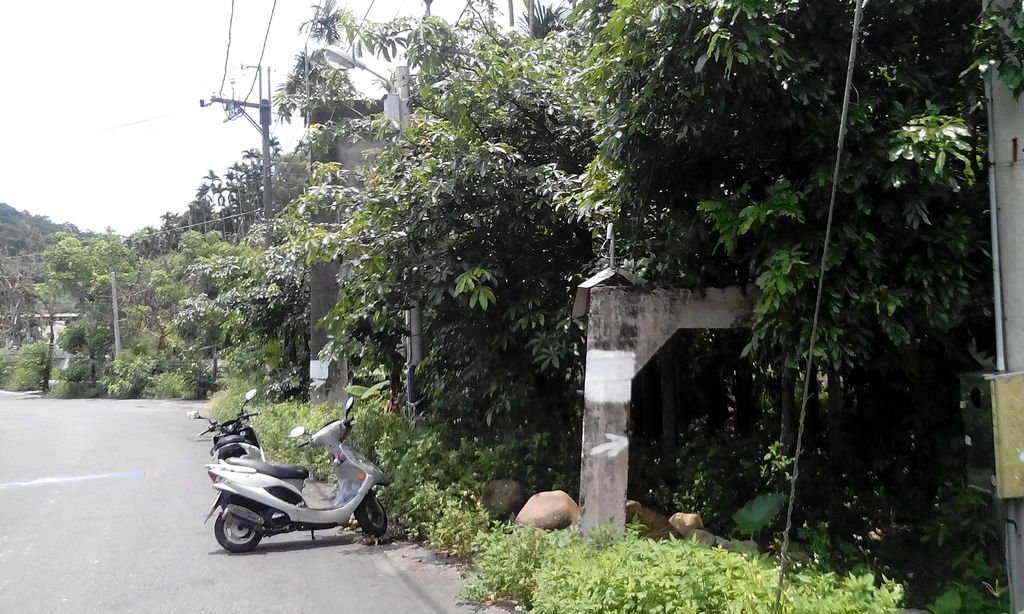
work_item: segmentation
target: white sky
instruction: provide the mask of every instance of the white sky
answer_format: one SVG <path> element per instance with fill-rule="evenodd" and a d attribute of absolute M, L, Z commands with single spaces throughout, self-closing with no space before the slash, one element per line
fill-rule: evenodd
<path fill-rule="evenodd" d="M 221 174 L 247 149 L 260 147 L 260 135 L 243 117 L 225 124 L 221 107 L 200 108 L 198 102 L 219 90 L 224 65 L 231 0 L 47 0 L 1 0 L 0 15 L 0 203 L 96 232 L 111 228 L 122 234 L 160 223 L 160 214 L 185 210 L 208 169 Z M 237 97 L 245 96 L 254 73 L 240 68 L 242 64 L 256 65 L 273 0 L 236 0 L 225 96 L 229 97 L 233 78 Z M 299 24 L 309 19 L 318 0 L 278 0 L 263 63 L 273 69 L 274 88 L 280 83 L 306 39 L 298 34 Z M 354 14 L 385 22 L 397 14 L 419 16 L 424 12 L 423 0 L 371 0 L 338 0 Z M 301 118 L 290 125 L 277 123 L 276 112 L 272 131 L 290 151 L 302 133 Z M 452 22 L 461 13 L 466 0 L 433 0 L 432 13 Z M 352 74 L 357 87 L 370 98 L 384 95 L 370 75 Z M 381 58 L 361 58 L 375 71 L 388 75 L 391 67 Z M 517 15 L 523 2 L 516 0 Z"/>

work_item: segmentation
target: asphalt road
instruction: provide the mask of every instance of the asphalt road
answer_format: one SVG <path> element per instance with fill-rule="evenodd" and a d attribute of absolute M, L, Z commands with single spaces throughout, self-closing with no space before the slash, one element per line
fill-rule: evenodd
<path fill-rule="evenodd" d="M 185 411 L 205 408 L 203 404 L 163 401 L 51 400 L 0 393 L 0 613 L 102 612 L 245 613 L 269 612 L 412 613 L 502 612 L 507 610 L 454 605 L 454 597 L 460 589 L 460 569 L 438 555 L 410 544 L 367 545 L 356 532 L 322 531 L 311 541 L 308 534 L 291 534 L 265 539 L 252 554 L 228 555 L 214 540 L 212 523 L 202 524 L 214 496 L 204 466 L 210 444 L 193 438 L 205 425 L 185 418 Z"/>

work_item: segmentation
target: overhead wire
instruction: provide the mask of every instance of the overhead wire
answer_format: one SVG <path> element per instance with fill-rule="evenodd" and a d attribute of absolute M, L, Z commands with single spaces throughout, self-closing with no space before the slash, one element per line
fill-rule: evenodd
<path fill-rule="evenodd" d="M 232 39 L 233 21 L 235 6 L 235 0 L 231 0 L 231 5 L 227 41 L 222 79 L 219 90 L 219 96 L 223 98 L 223 90 L 226 79 Z"/>
<path fill-rule="evenodd" d="M 402 0 L 392 19 L 393 22 L 396 19 L 403 9 L 406 2 L 406 0 Z"/>
<path fill-rule="evenodd" d="M 836 155 L 818 281 L 817 292 L 808 347 L 799 418 L 799 423 L 793 462 L 793 466 L 782 547 L 779 554 L 779 569 L 773 613 L 778 614 L 781 610 L 781 604 L 787 566 L 797 481 L 799 476 L 799 461 L 801 456 L 811 375 L 814 364 L 814 350 L 816 345 L 828 253 L 834 216 L 838 185 L 846 134 L 851 94 L 853 87 L 852 82 L 856 59 L 860 28 L 865 0 L 855 0 L 855 7 L 844 95 L 842 106 Z"/>
<path fill-rule="evenodd" d="M 247 100 L 251 94 L 258 80 L 261 76 L 262 63 L 270 30 L 276 9 L 277 0 L 274 0 L 268 21 L 262 46 L 259 61 L 258 61 L 256 74 L 244 99 Z M 268 91 L 268 97 L 271 95 Z"/>

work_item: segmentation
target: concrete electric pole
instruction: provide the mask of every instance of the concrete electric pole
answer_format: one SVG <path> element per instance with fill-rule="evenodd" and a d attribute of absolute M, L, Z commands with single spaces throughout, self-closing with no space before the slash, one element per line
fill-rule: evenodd
<path fill-rule="evenodd" d="M 266 99 L 263 95 L 263 67 L 256 67 L 259 71 L 259 104 L 244 101 L 211 96 L 209 101 L 200 100 L 200 107 L 206 107 L 219 103 L 224 105 L 228 116 L 226 122 L 243 115 L 260 133 L 262 138 L 263 180 L 263 213 L 265 221 L 272 219 L 274 215 L 272 195 L 271 174 L 270 130 L 272 116 L 269 68 L 267 72 L 267 88 Z M 258 123 L 246 112 L 247 108 L 259 109 L 259 119 Z"/>
<path fill-rule="evenodd" d="M 405 316 L 410 335 L 406 344 L 408 418 L 414 423 L 420 398 L 416 384 L 415 371 L 423 356 L 422 335 L 422 308 L 417 298 L 406 312 Z M 407 65 L 396 66 L 394 84 L 384 101 L 384 115 L 396 123 L 403 132 L 410 127 L 410 75 Z M 342 70 L 357 68 L 364 70 L 385 81 L 387 79 L 347 53 L 339 50 L 329 48 L 324 50 L 324 59 L 329 65 Z"/>
<path fill-rule="evenodd" d="M 114 351 L 115 359 L 121 352 L 121 344 L 119 324 L 119 313 L 117 297 L 117 288 L 116 273 L 112 270 L 110 273 L 112 298 L 112 309 L 114 340 Z"/>
<path fill-rule="evenodd" d="M 1024 104 L 1014 96 L 998 74 L 995 66 L 990 66 L 985 75 L 989 114 L 989 185 L 992 216 L 992 234 L 997 352 L 997 369 L 1001 372 L 1024 372 L 1024 243 L 1018 240 L 1024 233 L 1024 116 Z M 1024 498 L 1004 498 L 1007 564 L 1012 612 L 1024 611 Z M 1013 4 L 1012 0 L 984 0 L 982 4 L 989 10 L 1004 8 Z"/>

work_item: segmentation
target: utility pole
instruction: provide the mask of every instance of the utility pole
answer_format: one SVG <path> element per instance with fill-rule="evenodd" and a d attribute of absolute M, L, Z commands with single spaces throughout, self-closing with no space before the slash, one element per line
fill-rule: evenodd
<path fill-rule="evenodd" d="M 119 325 L 119 313 L 117 297 L 117 288 L 116 275 L 115 271 L 110 271 L 112 299 L 113 322 L 114 340 L 114 347 L 115 359 L 121 354 L 121 343 Z"/>
<path fill-rule="evenodd" d="M 420 397 L 416 381 L 415 372 L 423 357 L 423 349 L 422 308 L 419 299 L 415 299 L 406 314 L 406 319 L 410 332 L 407 354 L 407 397 L 409 417 L 414 423 L 417 417 L 417 409 Z M 394 92 L 389 94 L 385 104 L 385 112 L 388 117 L 397 122 L 401 131 L 406 131 L 410 124 L 409 100 L 410 96 L 410 79 L 408 66 L 398 66 L 395 70 L 395 83 Z M 410 243 L 411 256 L 416 257 L 413 248 Z"/>
<path fill-rule="evenodd" d="M 989 66 L 985 76 L 989 115 L 989 186 L 992 217 L 992 240 L 997 352 L 997 370 L 1008 372 L 1024 372 L 1024 244 L 1017 240 L 1024 232 L 1024 114 L 1024 104 L 1015 98 L 998 74 L 995 66 Z M 1012 612 L 1024 611 L 1024 498 L 1007 498 L 1002 500 L 1005 505 L 1005 525 L 1006 557 Z M 1010 7 L 1015 0 L 982 0 L 983 11 Z"/>
<path fill-rule="evenodd" d="M 224 105 L 228 115 L 227 122 L 243 115 L 260 133 L 262 138 L 263 177 L 263 212 L 265 221 L 269 221 L 274 215 L 271 180 L 270 130 L 272 114 L 270 95 L 270 72 L 267 68 L 267 93 L 264 99 L 263 84 L 263 67 L 257 67 L 259 73 L 258 78 L 260 87 L 259 92 L 259 104 L 240 100 L 223 98 L 211 95 L 209 101 L 200 99 L 200 107 L 206 107 L 219 103 Z M 258 123 L 246 112 L 246 108 L 259 109 L 259 119 Z"/>

